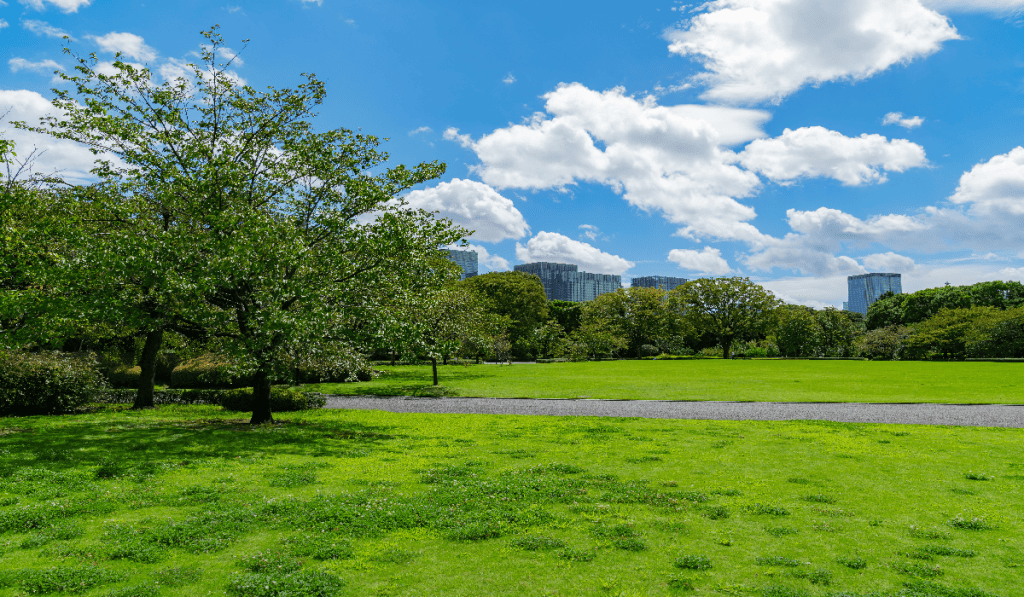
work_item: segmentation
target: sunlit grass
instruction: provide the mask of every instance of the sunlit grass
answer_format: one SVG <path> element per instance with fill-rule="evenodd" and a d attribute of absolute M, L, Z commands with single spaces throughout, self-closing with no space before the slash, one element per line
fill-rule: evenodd
<path fill-rule="evenodd" d="M 698 594 L 823 595 L 1016 595 L 1024 563 L 1023 474 L 1019 430 L 794 422 L 736 422 L 469 415 L 421 415 L 360 411 L 328 411 L 280 414 L 281 425 L 251 428 L 236 414 L 195 406 L 159 408 L 149 412 L 114 410 L 88 415 L 0 420 L 0 597 L 12 597 L 33 591 L 82 590 L 82 595 L 277 595 L 286 588 L 293 595 L 675 595 L 693 588 Z M 964 471 L 985 471 L 985 482 L 965 480 Z"/>

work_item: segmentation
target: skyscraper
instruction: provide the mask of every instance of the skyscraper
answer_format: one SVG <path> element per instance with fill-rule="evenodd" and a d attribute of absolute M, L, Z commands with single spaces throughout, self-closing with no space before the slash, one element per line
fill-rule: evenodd
<path fill-rule="evenodd" d="M 849 301 L 843 305 L 848 310 L 858 312 L 866 315 L 869 306 L 875 302 L 883 293 L 890 292 L 897 294 L 902 294 L 901 279 L 901 274 L 895 273 L 870 273 L 848 277 L 848 285 Z"/>
<path fill-rule="evenodd" d="M 621 287 L 621 276 L 580 272 L 577 265 L 542 262 L 537 262 L 514 266 L 514 270 L 534 274 L 541 278 L 548 300 L 560 300 L 578 302 L 582 302 L 591 300 L 602 294 L 615 291 Z"/>
<path fill-rule="evenodd" d="M 688 280 L 682 278 L 657 275 L 653 276 L 632 277 L 631 286 L 636 287 L 656 288 L 661 290 L 670 291 L 679 286 L 685 284 Z"/>
<path fill-rule="evenodd" d="M 462 270 L 462 274 L 459 280 L 463 280 L 478 275 L 478 255 L 476 251 L 468 250 L 461 250 L 447 249 L 448 259 L 459 265 Z"/>

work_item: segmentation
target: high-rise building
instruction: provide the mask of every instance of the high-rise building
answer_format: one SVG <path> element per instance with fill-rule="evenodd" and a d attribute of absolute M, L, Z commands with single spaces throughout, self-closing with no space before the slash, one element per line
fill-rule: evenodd
<path fill-rule="evenodd" d="M 895 273 L 870 273 L 848 277 L 848 283 L 849 301 L 843 304 L 845 309 L 866 315 L 869 306 L 875 302 L 883 293 L 890 292 L 897 294 L 902 294 L 901 279 L 901 274 Z"/>
<path fill-rule="evenodd" d="M 448 258 L 459 266 L 462 270 L 460 280 L 464 280 L 471 277 L 478 275 L 478 255 L 476 251 L 468 250 L 461 250 L 447 249 Z"/>
<path fill-rule="evenodd" d="M 656 276 L 645 276 L 632 278 L 631 285 L 635 287 L 655 288 L 667 291 L 671 290 L 686 283 L 687 279 L 675 277 L 654 275 Z"/>
<path fill-rule="evenodd" d="M 621 288 L 621 276 L 580 272 L 577 265 L 542 262 L 537 262 L 514 266 L 515 271 L 520 271 L 537 275 L 541 279 L 548 299 L 581 302 L 592 300 L 602 294 L 613 292 Z"/>

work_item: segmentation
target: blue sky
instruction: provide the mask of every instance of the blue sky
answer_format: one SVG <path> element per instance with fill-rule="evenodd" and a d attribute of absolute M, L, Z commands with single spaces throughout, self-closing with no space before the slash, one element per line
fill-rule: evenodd
<path fill-rule="evenodd" d="M 875 271 L 900 272 L 905 290 L 1024 276 L 1024 0 L 719 0 L 708 4 L 672 2 L 520 2 L 514 3 L 303 0 L 132 2 L 93 0 L 8 0 L 0 3 L 0 108 L 12 119 L 33 120 L 48 111 L 53 69 L 71 65 L 61 51 L 61 34 L 71 35 L 75 51 L 111 61 L 114 50 L 163 74 L 194 58 L 202 30 L 217 22 L 230 48 L 241 51 L 237 74 L 254 87 L 296 85 L 301 72 L 315 72 L 329 87 L 319 126 L 356 128 L 385 138 L 394 164 L 440 159 L 448 164 L 446 176 L 408 194 L 410 204 L 437 211 L 477 231 L 468 241 L 481 252 L 481 269 L 501 270 L 529 260 L 575 262 L 585 271 L 633 275 L 744 275 L 762 283 L 790 302 L 838 306 L 846 297 L 846 275 Z M 84 179 L 92 157 L 81 148 L 7 129 L 20 145 L 46 149 L 38 165 Z"/>

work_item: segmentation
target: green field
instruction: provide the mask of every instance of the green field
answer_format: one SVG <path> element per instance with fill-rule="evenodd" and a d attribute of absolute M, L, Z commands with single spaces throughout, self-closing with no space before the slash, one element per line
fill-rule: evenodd
<path fill-rule="evenodd" d="M 619 361 L 546 364 L 445 366 L 438 369 L 445 395 L 481 397 L 575 398 L 667 400 L 734 400 L 739 401 L 933 403 L 1024 404 L 1024 364 L 980 362 L 911 362 L 776 360 L 730 360 L 710 359 L 666 361 Z M 432 382 L 430 366 L 383 366 L 386 375 L 369 382 L 313 386 L 331 394 L 417 395 L 429 391 Z"/>
<path fill-rule="evenodd" d="M 985 597 L 1019 595 L 1024 559 L 1024 469 L 1020 430 L 795 422 L 733 422 L 514 416 L 393 414 L 374 411 L 323 411 L 277 415 L 283 424 L 252 428 L 220 408 L 192 406 L 133 412 L 115 408 L 88 415 L 0 419 L 0 597 L 61 591 L 119 597 L 166 595 L 302 596 L 671 595 Z"/>

